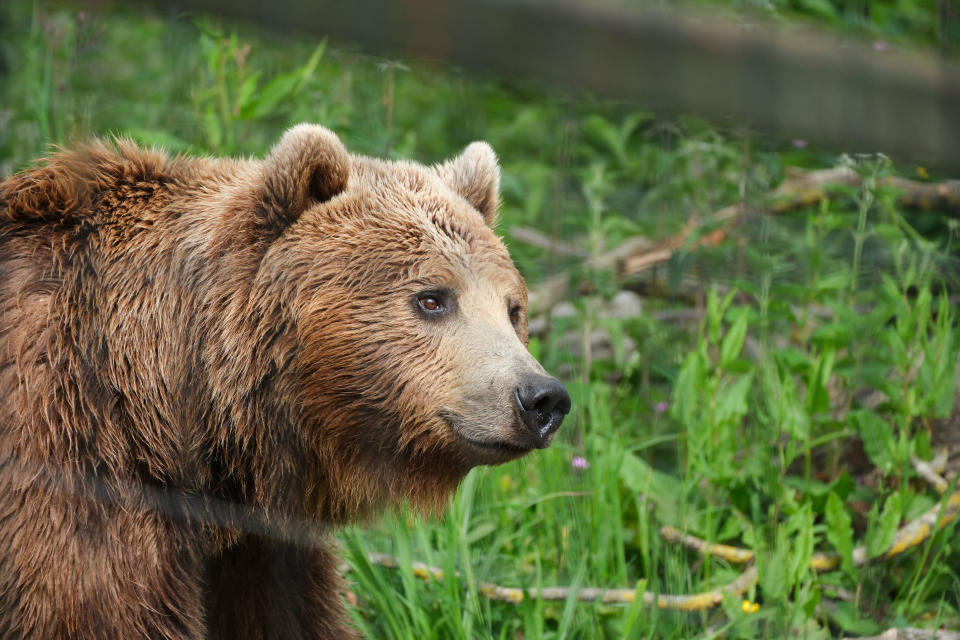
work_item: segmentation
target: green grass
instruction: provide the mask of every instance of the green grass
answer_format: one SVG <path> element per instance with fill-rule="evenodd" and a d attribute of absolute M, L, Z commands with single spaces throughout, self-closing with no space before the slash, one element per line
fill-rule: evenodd
<path fill-rule="evenodd" d="M 515 240 L 511 228 L 528 225 L 596 255 L 637 234 L 657 240 L 681 229 L 691 215 L 703 215 L 779 184 L 788 165 L 823 168 L 844 160 L 815 149 L 797 149 L 784 141 L 719 130 L 691 117 L 668 118 L 634 107 L 554 95 L 523 86 L 371 57 L 320 43 L 143 13 L 78 14 L 18 0 L 4 5 L 0 94 L 0 175 L 8 175 L 45 153 L 50 144 L 115 133 L 187 153 L 262 154 L 289 124 L 312 120 L 333 128 L 353 152 L 436 162 L 476 139 L 490 140 L 504 163 L 502 232 L 531 287 L 562 269 L 575 274 L 571 313 L 555 318 L 530 347 L 549 370 L 563 373 L 575 407 L 554 446 L 516 463 L 471 472 L 440 521 L 422 521 L 402 508 L 369 527 L 341 532 L 356 625 L 372 638 L 820 638 L 873 633 L 893 625 L 960 627 L 960 535 L 950 526 L 903 556 L 855 568 L 848 557 L 853 544 L 865 543 L 874 556 L 883 551 L 894 528 L 934 505 L 937 498 L 913 473 L 909 456 L 932 457 L 930 438 L 953 407 L 960 322 L 948 296 L 957 292 L 957 226 L 934 214 L 906 214 L 875 180 L 899 168 L 877 158 L 846 159 L 865 176 L 867 186 L 792 215 L 750 215 L 717 246 L 678 251 L 658 273 L 665 295 L 647 295 L 640 317 L 611 317 L 612 299 L 621 288 L 640 286 Z M 743 569 L 663 542 L 657 531 L 669 524 L 708 540 L 744 546 L 756 552 L 760 582 L 746 598 L 761 603 L 758 612 L 745 614 L 737 597 L 710 611 L 687 613 L 624 605 L 529 601 L 516 606 L 481 596 L 478 585 L 636 587 L 669 594 L 700 592 L 728 583 Z M 933 43 L 931 16 L 910 16 L 856 26 L 883 35 L 894 29 Z M 840 3 L 771 3 L 766 9 L 783 19 L 832 6 L 848 23 L 855 12 Z M 814 550 L 839 550 L 845 559 L 836 571 L 817 574 L 806 566 Z M 421 581 L 409 569 L 411 559 L 444 569 L 445 580 Z M 388 552 L 401 560 L 399 571 L 369 564 L 367 552 Z M 608 335 L 609 353 L 585 348 L 597 329 Z M 666 312 L 687 311 L 688 322 L 659 319 Z M 678 295 L 677 284 L 692 276 L 696 290 Z M 872 390 L 885 394 L 879 404 L 865 401 Z"/>

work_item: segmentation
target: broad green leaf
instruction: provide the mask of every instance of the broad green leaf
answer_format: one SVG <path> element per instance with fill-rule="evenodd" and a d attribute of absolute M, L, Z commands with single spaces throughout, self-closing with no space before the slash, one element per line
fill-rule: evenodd
<path fill-rule="evenodd" d="M 814 518 L 811 504 L 807 502 L 787 519 L 786 526 L 788 533 L 793 534 L 792 552 L 787 556 L 788 572 L 787 580 L 792 584 L 796 584 L 806 573 L 814 550 Z"/>
<path fill-rule="evenodd" d="M 688 354 L 678 375 L 674 388 L 671 406 L 671 414 L 685 426 L 692 426 L 695 420 L 695 411 L 700 402 L 701 391 L 706 385 L 704 368 L 701 354 L 695 350 Z"/>
<path fill-rule="evenodd" d="M 465 542 L 468 544 L 472 544 L 496 531 L 496 527 L 492 522 L 486 521 L 480 523 L 470 531 L 469 531 L 465 537 Z"/>
<path fill-rule="evenodd" d="M 830 486 L 820 481 L 812 479 L 809 481 L 800 476 L 787 476 L 784 480 L 784 485 L 795 488 L 813 497 L 824 496 L 828 494 L 831 488 Z"/>
<path fill-rule="evenodd" d="M 716 287 L 712 287 L 708 294 L 707 306 L 708 338 L 711 344 L 715 344 L 720 341 L 722 321 L 736 294 L 736 290 L 731 290 L 722 300 L 718 296 Z"/>
<path fill-rule="evenodd" d="M 817 344 L 844 345 L 849 344 L 853 339 L 855 334 L 853 328 L 848 324 L 844 322 L 832 322 L 820 326 L 811 334 L 811 340 Z"/>
<path fill-rule="evenodd" d="M 851 423 L 857 430 L 861 438 L 865 452 L 873 464 L 882 470 L 889 471 L 892 464 L 895 445 L 895 442 L 891 427 L 889 424 L 872 411 L 865 409 L 850 413 Z"/>
<path fill-rule="evenodd" d="M 316 47 L 308 60 L 299 70 L 299 82 L 293 91 L 296 93 L 302 91 L 306 84 L 312 76 L 324 54 L 327 42 L 325 38 Z"/>
<path fill-rule="evenodd" d="M 206 134 L 211 147 L 211 151 L 218 151 L 222 141 L 222 130 L 219 118 L 213 109 L 208 109 L 204 115 L 204 122 Z"/>
<path fill-rule="evenodd" d="M 901 517 L 901 492 L 894 492 L 886 501 L 878 518 L 876 514 L 876 505 L 870 510 L 870 518 L 866 535 L 866 547 L 868 557 L 872 558 L 882 555 L 889 550 L 897 531 Z"/>
<path fill-rule="evenodd" d="M 584 124 L 584 131 L 599 143 L 603 145 L 616 159 L 619 166 L 627 166 L 628 162 L 628 157 L 625 147 L 625 142 L 620 128 L 616 126 L 604 117 L 598 115 L 594 115 L 587 118 Z"/>
<path fill-rule="evenodd" d="M 720 366 L 725 369 L 728 369 L 735 359 L 739 357 L 741 351 L 746 337 L 748 325 L 746 310 L 740 310 L 735 320 L 725 336 L 721 345 Z"/>
<path fill-rule="evenodd" d="M 716 414 L 717 422 L 737 422 L 745 416 L 748 410 L 747 397 L 751 387 L 753 377 L 752 373 L 740 377 L 736 382 L 718 392 Z"/>
<path fill-rule="evenodd" d="M 758 567 L 758 578 L 765 597 L 774 600 L 780 600 L 786 597 L 788 586 L 788 571 L 789 547 L 782 539 L 773 553 L 762 554 L 764 560 L 760 561 Z"/>
<path fill-rule="evenodd" d="M 834 5 L 828 0 L 797 0 L 797 3 L 800 8 L 813 15 L 833 23 L 839 22 L 840 18 Z"/>
<path fill-rule="evenodd" d="M 809 366 L 809 356 L 804 352 L 792 347 L 785 348 L 776 350 L 773 354 L 778 365 L 783 368 L 792 373 L 800 373 L 806 371 Z"/>
<path fill-rule="evenodd" d="M 787 405 L 785 408 L 783 416 L 783 429 L 798 441 L 805 441 L 809 435 L 810 431 L 810 416 L 799 403 L 798 401 L 792 401 L 787 400 Z"/>
<path fill-rule="evenodd" d="M 829 615 L 838 626 L 845 631 L 852 633 L 858 636 L 868 636 L 877 634 L 881 629 L 879 625 L 871 619 L 861 617 L 852 604 L 844 601 L 838 601 L 833 609 L 827 610 Z"/>
<path fill-rule="evenodd" d="M 256 120 L 272 112 L 278 103 L 291 96 L 300 79 L 295 71 L 278 75 L 257 92 L 248 104 L 244 105 L 239 114 L 240 118 L 246 120 Z"/>
<path fill-rule="evenodd" d="M 248 101 L 241 105 L 239 117 L 246 120 L 255 120 L 272 112 L 280 102 L 293 96 L 300 92 L 307 81 L 312 75 L 324 52 L 325 42 L 317 46 L 310 58 L 305 64 L 294 70 L 278 75 L 255 93 Z"/>
<path fill-rule="evenodd" d="M 620 480 L 626 488 L 635 494 L 643 494 L 658 507 L 658 517 L 663 523 L 678 524 L 677 512 L 678 506 L 677 499 L 677 479 L 655 470 L 645 461 L 631 453 L 625 453 L 622 457 L 619 473 Z"/>
<path fill-rule="evenodd" d="M 257 87 L 261 72 L 257 71 L 247 76 L 240 85 L 235 102 L 237 115 L 243 112 L 246 106 L 251 100 Z"/>
<path fill-rule="evenodd" d="M 916 456 L 923 460 L 930 460 L 933 456 L 933 451 L 931 446 L 930 437 L 926 431 L 920 431 L 912 438 L 912 449 L 911 454 Z"/>
<path fill-rule="evenodd" d="M 816 293 L 821 294 L 849 288 L 851 279 L 849 270 L 843 270 L 822 276 L 818 279 L 815 285 Z"/>
<path fill-rule="evenodd" d="M 909 521 L 914 520 L 932 508 L 939 501 L 926 494 L 916 494 L 918 495 L 908 496 L 906 505 L 903 511 L 903 518 Z"/>
<path fill-rule="evenodd" d="M 843 569 L 849 576 L 854 573 L 852 554 L 854 548 L 852 522 L 843 502 L 835 493 L 831 492 L 828 497 L 825 509 L 825 514 L 827 527 L 826 538 L 840 556 Z"/>
<path fill-rule="evenodd" d="M 807 395 L 805 400 L 807 411 L 811 414 L 824 413 L 830 409 L 830 397 L 827 387 L 833 368 L 836 350 L 831 347 L 826 347 L 815 359 L 808 383 Z"/>

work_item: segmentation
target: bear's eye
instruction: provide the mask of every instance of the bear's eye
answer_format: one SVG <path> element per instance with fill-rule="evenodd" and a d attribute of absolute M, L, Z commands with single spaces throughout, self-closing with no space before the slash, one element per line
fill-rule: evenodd
<path fill-rule="evenodd" d="M 515 328 L 519 327 L 522 317 L 522 308 L 518 305 L 512 305 L 509 310 L 509 318 L 511 323 Z"/>
<path fill-rule="evenodd" d="M 432 296 L 422 296 L 418 298 L 418 302 L 421 308 L 429 312 L 436 312 L 442 310 L 442 305 L 438 299 Z"/>
<path fill-rule="evenodd" d="M 415 298 L 415 304 L 416 308 L 422 315 L 434 318 L 447 315 L 454 307 L 455 302 L 451 292 L 434 290 L 420 293 Z"/>

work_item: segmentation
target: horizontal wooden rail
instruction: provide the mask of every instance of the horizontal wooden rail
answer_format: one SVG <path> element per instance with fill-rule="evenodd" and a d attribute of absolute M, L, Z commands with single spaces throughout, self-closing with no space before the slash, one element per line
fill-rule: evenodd
<path fill-rule="evenodd" d="M 882 152 L 902 161 L 913 161 L 955 172 L 960 171 L 960 71 L 956 62 L 929 52 L 874 45 L 817 31 L 752 19 L 733 20 L 726 14 L 656 10 L 640 4 L 614 4 L 598 1 L 542 0 L 152 0 L 158 7 L 214 14 L 260 25 L 281 32 L 296 32 L 354 42 L 376 53 L 440 61 L 503 77 L 530 80 L 555 89 L 585 91 L 654 108 L 701 115 L 721 125 L 744 126 L 849 152 Z"/>

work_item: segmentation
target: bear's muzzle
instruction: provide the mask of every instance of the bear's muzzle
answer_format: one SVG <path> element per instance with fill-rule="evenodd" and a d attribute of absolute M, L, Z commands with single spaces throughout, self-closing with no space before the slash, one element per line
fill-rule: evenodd
<path fill-rule="evenodd" d="M 513 394 L 515 409 L 523 424 L 533 437 L 535 448 L 544 448 L 550 444 L 552 437 L 571 408 L 571 399 L 566 389 L 555 377 L 539 375 L 531 375 L 523 378 L 515 388 Z"/>

